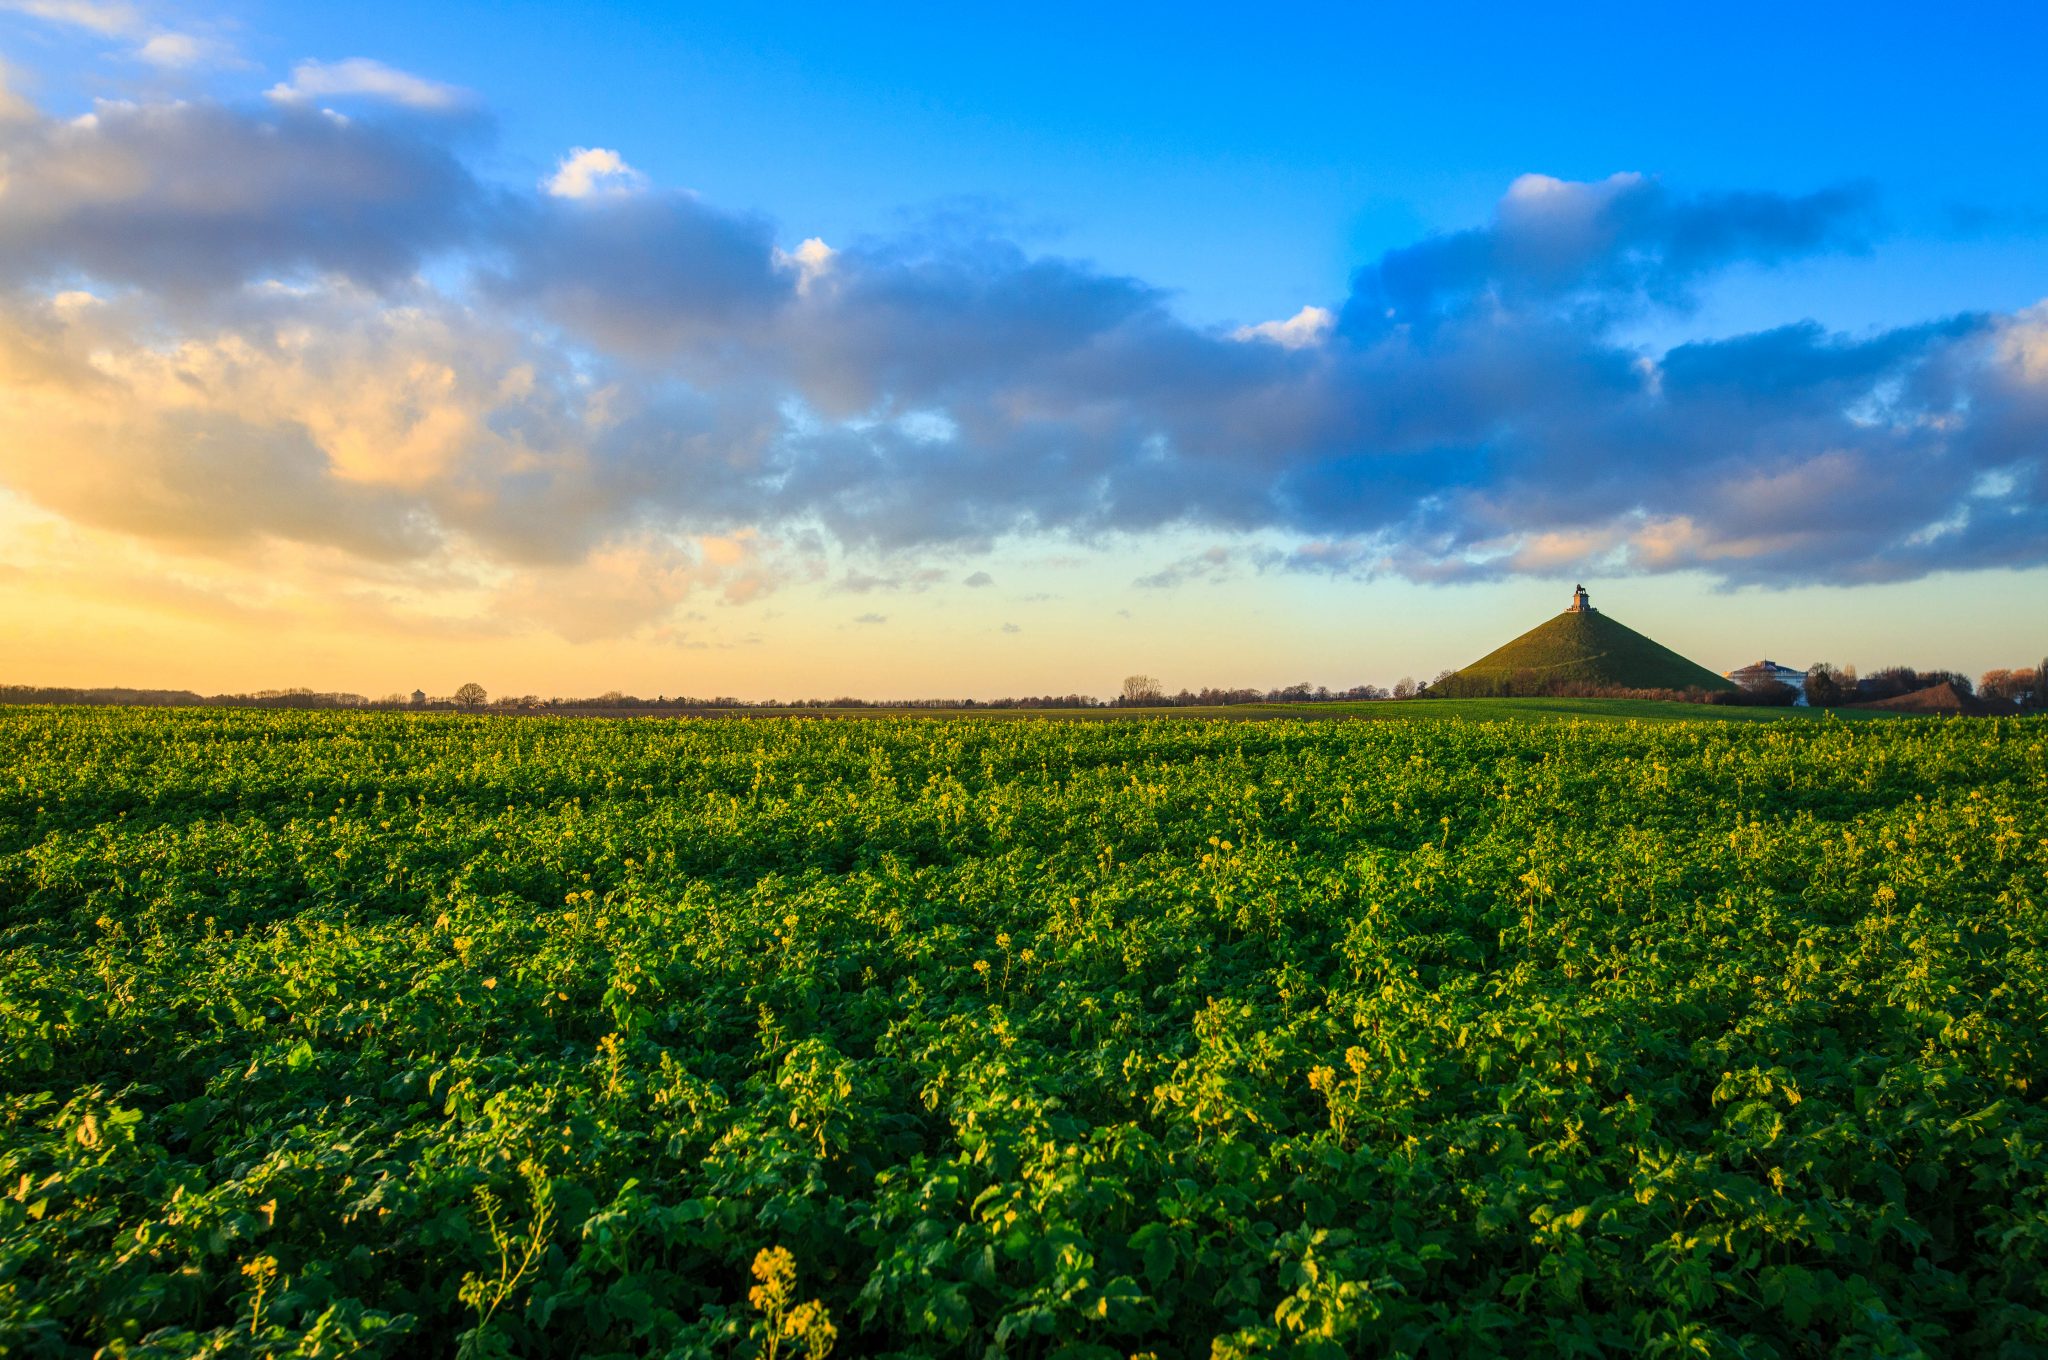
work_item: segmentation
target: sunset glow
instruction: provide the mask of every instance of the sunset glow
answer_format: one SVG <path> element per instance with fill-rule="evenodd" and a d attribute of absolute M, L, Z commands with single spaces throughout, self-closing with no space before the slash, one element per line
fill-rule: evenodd
<path fill-rule="evenodd" d="M 2048 329 L 2037 204 L 1989 134 L 1966 153 L 1834 138 L 1824 90 L 1806 90 L 1746 175 L 1703 108 L 1646 105 L 1635 133 L 1546 105 L 1535 131 L 1511 126 L 1539 80 L 1506 67 L 1513 32 L 1407 34 L 1421 60 L 1349 109 L 1336 93 L 1274 73 L 1368 35 L 1345 20 L 1251 42 L 1175 35 L 1121 94 L 1083 79 L 1128 21 L 1047 20 L 1069 39 L 1026 78 L 971 25 L 920 34 L 924 89 L 828 19 L 672 20 L 655 7 L 588 8 L 570 32 L 528 8 L 452 7 L 424 31 L 375 4 L 353 30 L 287 6 L 0 4 L 0 641 L 12 683 L 444 691 L 473 678 L 496 692 L 898 696 L 1110 691 L 1133 668 L 1181 685 L 1379 684 L 1460 664 L 1511 621 L 1555 607 L 1573 579 L 1718 668 L 1754 658 L 1986 667 L 2027 661 L 2048 624 Z M 1947 130 L 2040 124 L 2038 84 L 1986 75 L 1939 113 Z M 1227 73 L 1280 105 L 1229 123 L 1192 110 Z M 1464 97 L 1486 111 L 1385 140 L 1390 112 Z M 1185 122 L 1133 111 L 1189 73 Z M 1892 57 L 1941 62 L 1901 25 L 1877 25 Z M 1753 89 L 1693 91 L 1732 110 Z M 1594 62 L 1558 35 L 1557 62 Z"/>

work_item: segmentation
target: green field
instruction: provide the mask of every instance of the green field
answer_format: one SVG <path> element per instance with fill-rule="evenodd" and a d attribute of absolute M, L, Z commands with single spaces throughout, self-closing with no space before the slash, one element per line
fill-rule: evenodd
<path fill-rule="evenodd" d="M 1691 709 L 1692 722 L 1430 721 L 1411 703 L 1389 722 L 602 721 L 188 710 L 0 709 L 0 1356 L 1045 1356 L 1378 1355 L 2027 1356 L 2048 1349 L 2048 722 L 1838 719 Z"/>
<path fill-rule="evenodd" d="M 1343 719 L 1385 721 L 1423 718 L 1483 722 L 1510 722 L 1576 719 L 1604 722 L 1660 722 L 1865 721 L 1898 716 L 1884 711 L 1719 705 L 1659 700 L 1587 698 L 1481 698 L 1252 704 L 1147 708 L 1039 709 L 950 708 L 908 711 L 882 708 L 834 708 L 725 711 L 728 717 L 902 717 L 909 711 L 924 717 L 1003 719 L 1030 718 L 1112 722 L 1139 719 L 1199 719 L 1329 721 Z"/>

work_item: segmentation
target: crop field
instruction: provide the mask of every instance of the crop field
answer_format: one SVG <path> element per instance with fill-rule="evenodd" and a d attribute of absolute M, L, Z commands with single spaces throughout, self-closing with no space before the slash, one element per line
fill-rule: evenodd
<path fill-rule="evenodd" d="M 1609 723 L 564 720 L 366 714 L 21 708 L 0 712 L 0 1356 L 1366 1356 L 2034 1356 L 2048 1350 L 2048 728 L 2041 719 Z"/>
<path fill-rule="evenodd" d="M 1684 722 L 1866 721 L 1890 719 L 1892 713 L 1870 710 L 1756 706 L 1726 706 L 1663 700 L 1560 697 L 1534 697 L 1249 703 L 1213 706 L 1012 709 L 959 707 L 906 710 L 877 707 L 830 707 L 810 709 L 707 709 L 691 715 L 776 720 L 792 717 L 875 718 L 914 716 L 1007 721 L 1028 718 L 1080 722 L 1210 719 L 1322 721 L 1341 720 L 1409 721 L 1419 718 L 1482 722 L 1577 720 L 1604 722 Z M 645 709 L 590 710 L 577 716 L 632 717 L 645 715 Z"/>

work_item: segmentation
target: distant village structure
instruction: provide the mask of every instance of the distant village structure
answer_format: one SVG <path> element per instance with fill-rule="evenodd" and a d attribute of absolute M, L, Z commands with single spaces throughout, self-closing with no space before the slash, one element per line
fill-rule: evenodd
<path fill-rule="evenodd" d="M 415 707 L 424 707 L 427 697 L 423 690 L 416 689 L 411 696 L 411 705 Z"/>

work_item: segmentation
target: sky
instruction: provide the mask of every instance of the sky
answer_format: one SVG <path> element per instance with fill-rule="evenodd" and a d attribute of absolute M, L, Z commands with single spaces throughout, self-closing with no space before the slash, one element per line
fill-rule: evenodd
<path fill-rule="evenodd" d="M 1176 687 L 1384 684 L 1461 665 L 1561 609 L 1580 580 L 1606 612 L 1719 671 L 1753 660 L 1989 669 L 2048 652 L 2048 255 L 2048 12 L 2014 3 L 1947 15 L 1908 5 L 1657 7 L 1031 7 L 443 3 L 432 6 L 0 0 L 0 683 L 447 692 L 909 697 L 1113 692 L 1134 671 Z"/>

